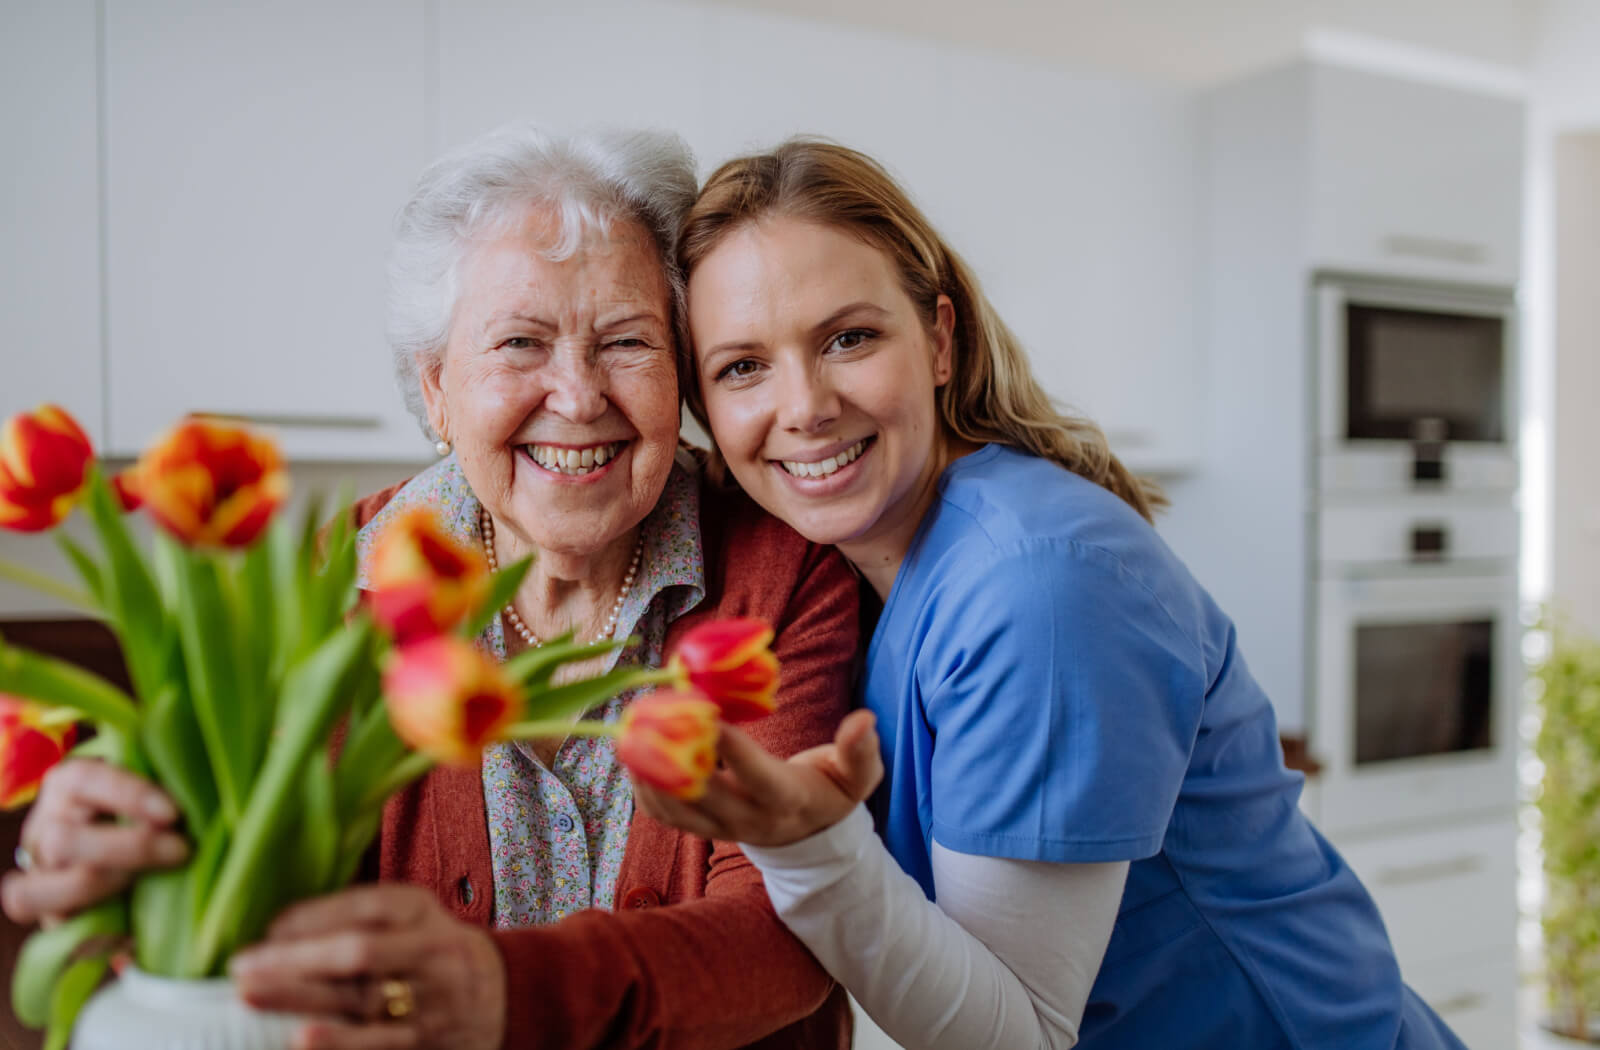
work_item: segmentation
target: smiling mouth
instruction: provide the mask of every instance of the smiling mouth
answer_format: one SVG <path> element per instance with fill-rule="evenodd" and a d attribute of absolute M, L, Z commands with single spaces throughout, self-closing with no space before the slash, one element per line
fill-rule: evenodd
<path fill-rule="evenodd" d="M 861 440 L 834 456 L 815 462 L 802 462 L 790 460 L 777 460 L 783 469 L 792 476 L 803 479 L 825 478 L 830 476 L 858 458 L 874 439 L 869 437 Z"/>
<path fill-rule="evenodd" d="M 616 457 L 629 442 L 617 441 L 579 448 L 533 444 L 519 446 L 523 452 L 539 466 L 554 473 L 570 476 L 582 476 L 599 469 Z"/>

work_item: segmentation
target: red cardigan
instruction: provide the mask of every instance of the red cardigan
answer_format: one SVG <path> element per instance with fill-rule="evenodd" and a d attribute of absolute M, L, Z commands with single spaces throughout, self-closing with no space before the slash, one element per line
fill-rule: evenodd
<path fill-rule="evenodd" d="M 846 995 L 775 916 L 759 873 L 732 843 L 705 841 L 635 813 L 619 875 L 615 911 L 591 909 L 546 926 L 492 931 L 508 972 L 506 1050 L 609 1048 L 628 1050 L 727 1050 L 745 1046 L 771 1050 L 849 1050 L 853 1026 Z M 828 741 L 847 708 L 858 641 L 857 583 L 838 552 L 808 543 L 741 495 L 701 484 L 701 519 L 707 590 L 703 603 L 668 626 L 668 652 L 685 630 L 710 617 L 756 616 L 775 625 L 774 649 L 783 664 L 778 712 L 745 727 L 770 751 L 783 756 Z M 460 919 L 488 927 L 491 921 L 492 871 L 481 770 L 440 768 L 387 803 L 378 846 L 378 877 L 426 886 Z M 356 507 L 357 524 L 365 524 L 399 487 L 363 499 Z"/>

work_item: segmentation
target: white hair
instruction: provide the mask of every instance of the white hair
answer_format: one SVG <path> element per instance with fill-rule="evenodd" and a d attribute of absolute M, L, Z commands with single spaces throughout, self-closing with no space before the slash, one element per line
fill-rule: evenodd
<path fill-rule="evenodd" d="M 560 136 L 526 123 L 503 127 L 438 159 L 423 172 L 413 193 L 397 218 L 387 262 L 388 294 L 387 332 L 399 384 L 409 409 L 432 438 L 420 387 L 423 368 L 436 367 L 444 349 L 458 295 L 458 267 L 472 241 L 517 218 L 529 204 L 549 208 L 558 218 L 558 231 L 545 256 L 555 262 L 572 256 L 589 238 L 608 236 L 615 220 L 636 224 L 652 234 L 671 291 L 674 333 L 681 332 L 685 282 L 675 259 L 679 225 L 694 201 L 697 187 L 693 154 L 678 135 L 659 131 L 599 131 Z M 679 346 L 680 369 L 686 348 Z"/>

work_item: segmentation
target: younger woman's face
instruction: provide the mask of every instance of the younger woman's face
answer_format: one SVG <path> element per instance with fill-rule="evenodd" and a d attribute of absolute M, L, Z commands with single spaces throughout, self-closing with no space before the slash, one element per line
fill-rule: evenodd
<path fill-rule="evenodd" d="M 760 504 L 814 542 L 836 544 L 864 570 L 900 562 L 933 495 L 946 453 L 934 393 L 950 377 L 954 315 L 949 299 L 941 296 L 931 327 L 904 292 L 894 265 L 884 252 L 839 228 L 782 217 L 748 223 L 728 236 L 701 261 L 689 278 L 689 311 L 697 374 L 713 436 L 739 484 Z"/>

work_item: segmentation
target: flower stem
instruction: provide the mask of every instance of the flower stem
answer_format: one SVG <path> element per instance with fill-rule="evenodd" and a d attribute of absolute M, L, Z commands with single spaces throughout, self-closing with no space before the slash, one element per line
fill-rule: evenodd
<path fill-rule="evenodd" d="M 521 722 L 513 724 L 501 733 L 502 739 L 552 738 L 574 736 L 600 737 L 605 736 L 616 737 L 620 735 L 620 726 L 589 720 L 570 722 L 559 719 Z"/>
<path fill-rule="evenodd" d="M 91 596 L 87 593 L 63 583 L 43 573 L 5 560 L 0 560 L 0 576 L 44 594 L 51 596 L 97 616 L 103 615 Z"/>

